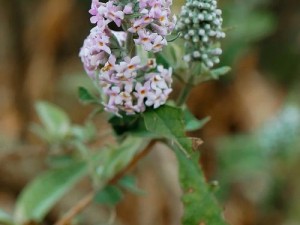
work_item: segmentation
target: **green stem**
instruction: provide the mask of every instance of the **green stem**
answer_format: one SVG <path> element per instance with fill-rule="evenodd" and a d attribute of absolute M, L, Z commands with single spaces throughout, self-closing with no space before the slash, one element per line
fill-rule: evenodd
<path fill-rule="evenodd" d="M 92 203 L 95 196 L 95 191 L 92 191 L 89 193 L 72 207 L 65 215 L 57 221 L 54 225 L 62 225 L 71 224 L 72 220 Z M 153 148 L 153 147 L 157 142 L 157 140 L 151 140 L 145 149 L 135 155 L 135 156 L 127 166 L 116 174 L 115 175 L 114 177 L 109 180 L 107 184 L 110 185 L 114 185 L 128 172 L 134 168 L 141 159 L 148 155 Z"/>
<path fill-rule="evenodd" d="M 129 32 L 127 33 L 126 46 L 127 54 L 131 57 L 133 57 L 135 54 L 135 44 L 133 38 L 133 34 Z"/>
<path fill-rule="evenodd" d="M 191 91 L 194 86 L 193 82 L 194 80 L 194 76 L 195 75 L 191 74 L 188 80 L 188 81 L 183 88 L 180 94 L 178 99 L 177 100 L 177 104 L 179 107 L 184 106 L 182 105 L 186 102 Z"/>
<path fill-rule="evenodd" d="M 194 84 L 194 80 L 195 76 L 198 76 L 200 72 L 197 68 L 198 62 L 190 62 L 188 65 L 189 71 L 188 69 L 187 73 L 189 77 L 187 81 L 187 82 L 184 83 L 184 87 L 183 87 L 179 96 L 177 100 L 177 106 L 181 107 L 181 106 L 185 105 L 184 104 L 187 100 L 191 91 L 195 85 Z"/>

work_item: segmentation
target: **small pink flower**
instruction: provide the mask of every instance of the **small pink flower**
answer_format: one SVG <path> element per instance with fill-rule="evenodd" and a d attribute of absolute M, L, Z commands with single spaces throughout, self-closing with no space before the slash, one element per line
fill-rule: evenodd
<path fill-rule="evenodd" d="M 141 107 L 143 105 L 144 101 L 145 97 L 146 98 L 148 91 L 147 87 L 142 85 L 141 83 L 137 83 L 135 88 L 136 92 L 134 93 L 137 99 L 137 106 Z"/>
<path fill-rule="evenodd" d="M 139 65 L 141 61 L 139 57 L 140 56 L 136 56 L 131 59 L 126 57 L 124 62 L 120 62 L 120 64 L 116 66 L 116 70 L 118 73 L 118 75 L 117 76 L 126 80 L 132 78 L 136 76 L 136 71 L 139 67 Z"/>
<path fill-rule="evenodd" d="M 161 51 L 163 47 L 167 45 L 167 43 L 166 38 L 165 40 L 162 36 L 158 35 L 157 35 L 154 40 L 153 43 L 153 49 L 152 47 L 153 52 L 157 52 Z"/>
<path fill-rule="evenodd" d="M 168 27 L 158 25 L 154 23 L 152 23 L 151 26 L 153 29 L 154 30 L 160 35 L 165 36 L 169 33 Z"/>
<path fill-rule="evenodd" d="M 159 107 L 161 105 L 162 105 L 160 97 L 161 92 L 157 91 L 159 92 L 149 92 L 147 96 L 147 99 L 145 103 L 148 106 L 153 106 L 154 109 L 155 107 L 155 109 Z"/>
<path fill-rule="evenodd" d="M 127 30 L 132 33 L 136 33 L 140 30 L 147 26 L 148 24 L 148 23 L 144 21 L 148 21 L 144 19 L 146 18 L 140 18 L 142 19 L 135 20 L 132 26 L 133 27 L 131 27 Z"/>
<path fill-rule="evenodd" d="M 124 14 L 132 14 L 133 12 L 133 7 L 131 3 L 130 3 L 126 5 L 123 10 Z"/>
<path fill-rule="evenodd" d="M 157 1 L 153 1 L 153 3 L 151 5 L 151 9 L 149 13 L 149 16 L 153 18 L 156 18 L 157 19 L 161 17 L 162 11 L 162 7 L 161 2 Z"/>
<path fill-rule="evenodd" d="M 149 0 L 138 0 L 139 4 L 139 7 L 142 9 L 147 7 Z"/>
<path fill-rule="evenodd" d="M 115 22 L 118 27 L 122 26 L 121 25 L 121 23 L 124 18 L 124 12 L 120 10 L 120 8 L 116 6 L 115 6 L 113 1 L 110 1 L 106 3 L 106 9 L 105 16 L 109 19 Z"/>
<path fill-rule="evenodd" d="M 97 46 L 100 51 L 102 51 L 100 50 L 107 52 L 105 53 L 111 54 L 111 50 L 108 46 L 109 42 L 109 37 L 105 36 L 100 36 L 95 40 L 98 42 L 98 46 Z"/>
<path fill-rule="evenodd" d="M 160 64 L 157 68 L 158 71 L 163 79 L 166 81 L 167 85 L 168 86 L 170 87 L 171 86 L 173 81 L 172 78 L 172 68 L 166 69 L 161 65 Z"/>
<path fill-rule="evenodd" d="M 132 101 L 132 99 L 131 94 L 125 91 L 120 92 L 116 97 L 115 100 L 115 104 L 120 105 L 125 105 L 125 104 L 129 105 Z"/>
<path fill-rule="evenodd" d="M 116 57 L 114 55 L 110 55 L 109 59 L 108 60 L 104 66 L 101 70 L 102 72 L 106 72 L 114 70 L 115 65 L 116 61 Z"/>
<path fill-rule="evenodd" d="M 147 33 L 148 32 L 144 29 L 140 29 L 142 30 L 138 31 L 138 35 L 139 35 L 138 39 L 134 39 L 134 41 L 137 45 L 138 44 L 142 45 L 145 50 L 147 51 L 151 51 L 152 47 L 152 41 L 153 41 L 151 37 L 151 34 Z"/>

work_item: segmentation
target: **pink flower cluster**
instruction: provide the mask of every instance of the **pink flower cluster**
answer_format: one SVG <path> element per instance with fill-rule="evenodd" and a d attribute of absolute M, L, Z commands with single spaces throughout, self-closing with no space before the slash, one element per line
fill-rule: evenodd
<path fill-rule="evenodd" d="M 145 111 L 147 105 L 156 108 L 165 103 L 172 89 L 170 88 L 172 83 L 172 72 L 171 68 L 167 70 L 161 66 L 157 66 L 156 71 L 150 72 L 146 72 L 156 67 L 155 63 L 152 58 L 147 65 L 142 66 L 140 58 L 136 56 L 132 58 L 127 58 L 123 61 L 116 63 L 116 59 L 112 54 L 107 63 L 101 70 L 101 76 L 99 76 L 100 84 L 107 97 L 107 102 L 104 104 L 105 110 L 114 113 L 118 115 L 120 110 L 125 112 L 128 114 L 133 114 Z"/>
<path fill-rule="evenodd" d="M 139 17 L 130 20 L 131 26 L 128 30 L 129 32 L 138 34 L 138 38 L 134 40 L 136 44 L 142 45 L 143 48 L 147 51 L 157 52 L 162 50 L 163 46 L 167 45 L 166 36 L 174 29 L 176 20 L 175 17 L 171 18 L 171 14 L 170 7 L 172 3 L 172 0 L 139 0 Z"/>
<path fill-rule="evenodd" d="M 88 75 L 92 78 L 96 78 L 98 71 L 99 67 L 107 62 L 109 56 L 112 52 L 109 46 L 109 41 L 111 33 L 107 28 L 108 27 L 101 27 L 95 26 L 91 31 L 89 35 L 85 40 L 83 46 L 80 51 L 79 56 L 80 56 L 84 66 L 84 68 Z"/>
<path fill-rule="evenodd" d="M 121 1 L 111 0 L 106 3 L 102 3 L 97 0 L 93 0 L 90 11 L 91 17 L 91 21 L 95 26 L 87 37 L 79 54 L 84 65 L 85 70 L 92 79 L 100 85 L 105 96 L 103 103 L 105 110 L 120 115 L 123 111 L 127 114 L 133 114 L 145 111 L 147 106 L 156 108 L 165 103 L 171 91 L 172 76 L 172 70 L 156 64 L 154 59 L 149 59 L 148 63 L 141 63 L 140 56 L 133 56 L 132 58 L 126 54 L 126 47 L 124 42 L 118 38 L 114 31 L 109 28 L 108 24 L 114 22 L 118 27 L 122 27 L 124 31 L 121 36 L 127 38 L 134 36 L 132 41 L 137 45 L 141 45 L 144 50 L 154 52 L 162 51 L 163 46 L 167 45 L 166 37 L 174 28 L 174 19 L 170 19 L 170 10 L 171 0 L 140 0 L 135 3 L 131 3 L 125 4 Z M 112 39 L 118 39 L 118 46 L 113 46 Z"/>

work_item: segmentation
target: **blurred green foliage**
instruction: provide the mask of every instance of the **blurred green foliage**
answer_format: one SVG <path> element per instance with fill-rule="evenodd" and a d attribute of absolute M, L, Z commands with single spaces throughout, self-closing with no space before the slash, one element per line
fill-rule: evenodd
<path fill-rule="evenodd" d="M 281 210 L 281 216 L 285 217 L 286 223 L 291 222 L 300 221 L 299 215 L 300 205 L 298 201 L 300 184 L 296 175 L 296 171 L 299 171 L 300 153 L 300 107 L 294 104 L 290 104 L 285 106 L 280 113 L 269 121 L 258 130 L 250 134 L 236 135 L 225 138 L 218 144 L 219 164 L 219 172 L 218 177 L 220 181 L 221 187 L 219 194 L 223 200 L 229 197 L 230 193 L 234 187 L 239 189 L 247 199 L 259 208 L 260 212 L 265 215 L 273 213 L 277 210 Z"/>
<path fill-rule="evenodd" d="M 252 0 L 244 1 L 232 0 L 228 0 L 221 3 L 221 7 L 223 11 L 224 25 L 226 32 L 227 36 L 222 43 L 223 52 L 223 56 L 221 60 L 222 65 L 234 65 L 240 57 L 250 49 L 255 44 L 262 39 L 269 35 L 274 31 L 276 24 L 276 19 L 272 13 L 265 6 L 270 2 L 266 0 Z"/>
<path fill-rule="evenodd" d="M 275 80 L 282 85 L 289 86 L 295 86 L 295 81 L 299 85 L 300 66 L 299 62 L 300 54 L 299 35 L 300 37 L 299 20 L 300 7 L 298 1 L 289 0 L 285 1 L 255 0 L 244 1 L 238 0 L 226 0 L 221 1 L 224 17 L 224 21 L 227 37 L 222 43 L 224 52 L 223 56 L 221 60 L 222 65 L 234 65 L 240 57 L 244 55 L 247 51 L 255 49 L 258 53 L 260 66 L 271 79 Z"/>

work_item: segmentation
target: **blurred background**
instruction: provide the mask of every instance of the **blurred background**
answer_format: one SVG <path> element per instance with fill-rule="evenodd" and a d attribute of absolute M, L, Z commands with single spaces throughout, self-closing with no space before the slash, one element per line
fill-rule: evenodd
<path fill-rule="evenodd" d="M 300 120 L 300 0 L 220 0 L 219 5 L 223 12 L 227 37 L 222 44 L 224 54 L 220 64 L 232 66 L 232 72 L 217 81 L 210 81 L 195 88 L 188 102 L 189 108 L 200 119 L 210 115 L 211 119 L 203 130 L 190 134 L 202 138 L 205 142 L 201 150 L 201 163 L 208 181 L 218 181 L 218 188 L 216 194 L 224 210 L 224 216 L 230 225 L 300 225 L 300 219 Z M 79 50 L 91 27 L 88 12 L 91 0 L 0 0 L 0 192 L 0 207 L 9 212 L 13 211 L 15 199 L 28 181 L 47 168 L 47 153 L 45 145 L 36 138 L 29 129 L 30 124 L 37 120 L 34 108 L 35 101 L 48 100 L 60 106 L 68 112 L 74 123 L 82 123 L 93 108 L 79 104 L 77 93 L 78 86 L 92 87 L 91 82 L 85 74 L 78 56 Z M 138 177 L 139 184 L 148 194 L 143 197 L 129 196 L 117 207 L 118 223 L 132 225 L 179 224 L 178 219 L 181 211 L 178 198 L 180 194 L 176 183 L 176 163 L 173 156 L 158 151 L 151 154 L 135 171 Z M 51 224 L 63 210 L 87 188 L 84 182 L 54 209 L 45 222 Z M 100 208 L 90 208 L 83 224 L 98 224 Z M 174 7 L 178 12 L 184 1 L 174 0 Z M 100 119 L 98 125 L 99 129 L 108 126 Z M 101 219 L 105 222 L 105 210 Z M 161 162 L 159 167 L 154 163 Z"/>

